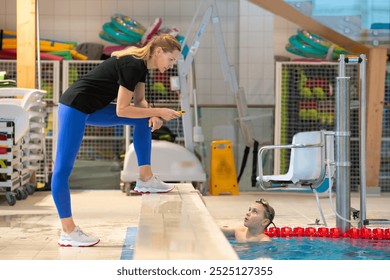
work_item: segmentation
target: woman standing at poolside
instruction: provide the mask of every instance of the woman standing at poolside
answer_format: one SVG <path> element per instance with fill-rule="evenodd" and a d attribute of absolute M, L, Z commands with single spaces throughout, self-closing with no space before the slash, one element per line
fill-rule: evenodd
<path fill-rule="evenodd" d="M 162 73 L 173 67 L 180 55 L 181 47 L 178 41 L 166 33 L 153 38 L 148 44 L 141 48 L 131 47 L 113 53 L 111 57 L 82 77 L 69 87 L 60 98 L 59 111 L 59 126 L 56 156 L 52 178 L 52 194 L 61 222 L 62 230 L 58 245 L 63 246 L 73 246 L 80 247 L 93 246 L 101 240 L 96 237 L 86 235 L 75 223 L 72 216 L 70 192 L 68 181 L 80 147 L 86 125 L 104 126 L 127 125 L 134 126 L 133 140 L 139 167 L 139 177 L 134 190 L 139 193 L 146 193 L 169 192 L 174 188 L 170 185 L 165 183 L 152 172 L 151 165 L 151 132 L 161 127 L 164 120 L 170 120 L 180 117 L 180 113 L 168 108 L 150 108 L 145 98 L 145 80 L 149 69 L 157 69 Z M 111 104 L 116 98 L 116 104 Z"/>

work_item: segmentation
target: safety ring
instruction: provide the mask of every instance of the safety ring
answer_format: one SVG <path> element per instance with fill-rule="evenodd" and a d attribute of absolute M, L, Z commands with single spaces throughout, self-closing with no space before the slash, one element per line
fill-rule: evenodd
<path fill-rule="evenodd" d="M 123 42 L 121 42 L 113 38 L 106 33 L 102 30 L 101 32 L 100 30 L 99 37 L 102 39 L 111 43 L 118 44 L 118 45 L 122 45 Z"/>
<path fill-rule="evenodd" d="M 140 41 L 142 37 L 142 36 L 145 32 L 146 29 L 142 24 L 135 20 L 127 16 L 119 14 L 114 14 L 111 18 L 111 23 L 118 29 L 124 33 L 129 35 L 138 37 Z"/>
<path fill-rule="evenodd" d="M 158 31 L 162 23 L 162 18 L 159 17 L 155 19 L 155 20 L 146 30 L 140 42 L 139 41 L 139 46 L 142 47 L 151 39 L 153 38 L 153 37 Z"/>
<path fill-rule="evenodd" d="M 349 52 L 343 48 L 328 41 L 315 34 L 314 34 L 302 29 L 298 29 L 297 35 L 299 39 L 316 49 L 322 50 L 323 51 L 327 53 L 328 52 L 330 47 L 333 47 L 332 54 L 333 56 L 337 58 L 339 54 L 346 54 Z"/>
<path fill-rule="evenodd" d="M 290 44 L 295 48 L 301 51 L 311 55 L 319 56 L 323 56 L 323 58 L 326 54 L 326 51 L 315 48 L 310 45 L 307 44 L 301 40 L 299 38 L 297 35 L 294 35 L 289 38 L 289 40 Z"/>
<path fill-rule="evenodd" d="M 311 54 L 309 55 L 303 51 L 300 50 L 296 48 L 289 43 L 285 46 L 285 49 L 289 52 L 294 54 L 300 56 L 307 58 L 322 59 L 325 57 L 322 55 L 317 55 Z"/>
<path fill-rule="evenodd" d="M 123 33 L 123 32 L 116 28 L 109 22 L 108 22 L 103 25 L 103 31 L 111 37 L 117 40 L 127 43 L 136 43 L 140 40 L 138 36 L 134 36 L 135 33 L 131 34 L 133 35 Z"/>
<path fill-rule="evenodd" d="M 298 36 L 301 40 L 315 48 L 316 48 L 325 52 L 327 52 L 329 48 L 332 45 L 329 42 L 324 40 L 320 37 L 305 30 L 301 29 L 299 29 L 297 33 Z"/>
<path fill-rule="evenodd" d="M 116 45 L 129 46 L 136 45 L 136 43 L 131 43 L 122 41 L 118 39 L 114 38 L 109 35 L 103 30 L 101 30 L 99 34 L 99 37 L 102 39 L 111 43 L 118 44 Z"/>

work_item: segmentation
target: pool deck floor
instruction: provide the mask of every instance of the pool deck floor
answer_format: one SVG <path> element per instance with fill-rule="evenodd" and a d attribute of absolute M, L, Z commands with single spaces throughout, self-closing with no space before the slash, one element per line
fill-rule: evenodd
<path fill-rule="evenodd" d="M 9 206 L 2 195 L 0 198 L 0 260 L 120 260 L 123 253 L 125 236 L 129 228 L 137 228 L 139 234 L 136 239 L 142 245 L 135 246 L 134 259 L 221 259 L 220 251 L 209 251 L 207 257 L 198 252 L 191 256 L 184 253 L 194 248 L 193 238 L 188 241 L 191 236 L 205 242 L 215 243 L 215 237 L 225 244 L 218 230 L 222 225 L 237 226 L 242 225 L 245 214 L 250 204 L 261 197 L 266 198 L 276 211 L 275 224 L 279 227 L 287 226 L 296 227 L 321 226 L 316 224 L 321 217 L 313 194 L 255 192 L 242 192 L 238 195 L 203 196 L 204 204 L 196 192 L 192 192 L 176 190 L 171 193 L 159 195 L 128 196 L 119 190 L 72 190 L 72 204 L 75 221 L 86 233 L 100 237 L 101 241 L 96 247 L 80 248 L 58 247 L 57 242 L 60 231 L 60 224 L 50 192 L 38 191 L 23 200 L 18 200 L 14 206 Z M 367 219 L 390 219 L 390 193 L 383 193 L 379 196 L 367 196 Z M 163 250 L 167 250 L 168 239 L 177 240 L 181 238 L 185 241 L 169 247 L 175 253 L 156 255 L 147 248 L 150 238 Z M 322 197 L 320 200 L 328 227 L 336 227 L 336 219 L 330 206 L 329 197 Z M 358 193 L 351 193 L 351 207 L 359 209 L 360 205 Z M 225 253 L 226 259 L 235 259 L 229 250 Z M 187 218 L 177 214 L 184 211 L 191 212 Z M 388 228 L 390 225 L 371 225 L 370 227 Z M 151 231 L 152 225 L 160 225 L 160 229 Z M 200 219 L 190 220 L 198 215 L 203 224 L 197 224 Z M 179 224 L 186 224 L 187 229 L 183 229 Z M 156 217 L 155 213 L 160 219 L 156 223 Z M 165 233 L 158 234 L 163 228 Z M 182 219 L 181 223 L 177 223 L 177 219 Z M 358 226 L 356 221 L 352 226 Z"/>

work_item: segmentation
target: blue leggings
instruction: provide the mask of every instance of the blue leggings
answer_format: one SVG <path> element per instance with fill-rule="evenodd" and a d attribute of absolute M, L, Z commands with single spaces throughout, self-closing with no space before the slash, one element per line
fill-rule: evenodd
<path fill-rule="evenodd" d="M 148 118 L 141 118 L 137 119 L 118 117 L 116 113 L 116 104 L 111 104 L 102 109 L 91 114 L 87 114 L 63 104 L 59 104 L 59 124 L 57 148 L 51 185 L 52 195 L 60 218 L 67 218 L 72 216 L 70 192 L 68 181 L 70 176 L 79 150 L 81 145 L 86 125 L 99 126 L 134 125 L 133 141 L 138 161 L 138 166 L 146 165 L 150 165 L 151 159 L 151 130 L 148 126 Z"/>

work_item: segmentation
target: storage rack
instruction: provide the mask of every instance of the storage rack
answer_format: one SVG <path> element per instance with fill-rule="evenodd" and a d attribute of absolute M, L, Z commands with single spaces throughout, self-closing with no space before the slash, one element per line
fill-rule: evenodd
<path fill-rule="evenodd" d="M 1 127 L 0 131 L 1 135 L 0 147 L 2 147 L 0 160 L 2 165 L 0 171 L 2 181 L 0 185 L 5 193 L 8 204 L 12 206 L 20 199 L 25 199 L 30 194 L 34 194 L 37 185 L 31 181 L 31 176 L 35 171 L 39 169 L 41 161 L 44 160 L 45 151 L 44 136 L 44 131 L 45 121 L 44 119 L 46 103 L 42 101 L 42 97 L 47 92 L 34 89 L 14 88 L 0 88 L 0 117 Z"/>
<path fill-rule="evenodd" d="M 46 92 L 42 99 L 46 104 L 44 115 L 44 121 L 45 125 L 44 130 L 45 135 L 44 140 L 45 144 L 44 147 L 45 149 L 44 160 L 40 160 L 34 159 L 35 163 L 40 165 L 36 171 L 36 180 L 37 184 L 46 184 L 48 181 L 48 175 L 52 170 L 53 161 L 55 149 L 55 140 L 54 133 L 57 115 L 56 112 L 56 106 L 54 106 L 58 101 L 60 93 L 60 61 L 45 61 L 47 60 L 41 62 L 40 66 L 41 68 L 41 75 L 42 79 L 41 83 L 42 89 Z M 5 71 L 7 78 L 17 82 L 16 60 L 2 59 L 4 60 L 0 60 L 0 71 Z M 34 143 L 39 139 L 33 139 Z"/>
<path fill-rule="evenodd" d="M 338 63 L 321 61 L 295 61 L 291 62 L 276 62 L 275 102 L 275 117 L 274 144 L 286 144 L 290 143 L 293 135 L 298 132 L 322 129 L 331 131 L 335 129 L 335 121 L 334 117 L 335 105 L 336 78 L 338 74 Z M 360 184 L 359 119 L 359 92 L 358 69 L 347 67 L 346 74 L 350 79 L 350 94 L 351 104 L 350 108 L 351 120 L 351 191 L 357 192 Z M 382 192 L 390 192 L 390 137 L 389 121 L 390 79 L 390 63 L 386 68 L 385 91 L 385 108 L 383 114 L 383 123 L 380 172 L 379 184 Z M 277 151 L 274 156 L 274 171 L 282 173 L 286 171 L 288 152 Z"/>
<path fill-rule="evenodd" d="M 1 146 L 0 155 L 0 193 L 5 195 L 7 201 L 10 206 L 14 205 L 17 199 L 22 199 L 26 198 L 28 194 L 22 187 L 21 182 L 21 177 L 19 176 L 20 158 L 21 153 L 20 150 L 20 145 L 16 145 L 14 137 L 15 133 L 15 126 L 14 122 L 2 120 L 0 120 L 0 148 Z"/>

